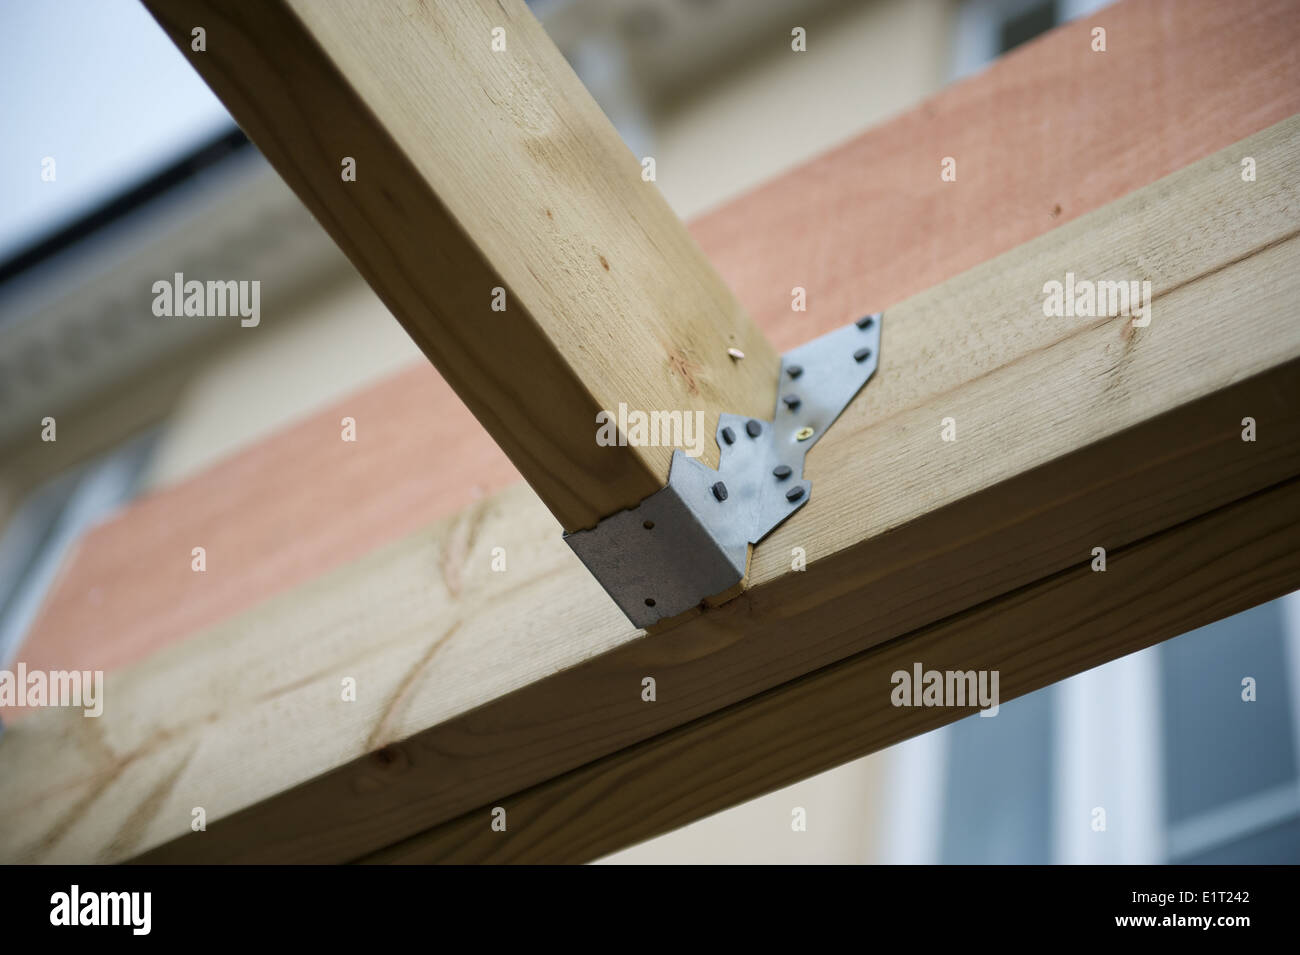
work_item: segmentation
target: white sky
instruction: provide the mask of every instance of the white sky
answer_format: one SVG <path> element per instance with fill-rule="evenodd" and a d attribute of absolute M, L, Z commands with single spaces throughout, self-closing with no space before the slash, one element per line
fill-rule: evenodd
<path fill-rule="evenodd" d="M 137 0 L 0 0 L 0 261 L 166 166 L 234 124 L 229 115 Z M 55 158 L 57 180 L 47 183 L 41 180 L 42 158 Z"/>

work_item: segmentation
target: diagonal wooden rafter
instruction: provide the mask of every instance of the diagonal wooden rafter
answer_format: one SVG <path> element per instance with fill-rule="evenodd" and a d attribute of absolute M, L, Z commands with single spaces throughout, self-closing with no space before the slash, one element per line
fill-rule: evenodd
<path fill-rule="evenodd" d="M 596 416 L 619 407 L 703 412 L 710 435 L 721 411 L 766 417 L 775 402 L 777 356 L 642 169 L 522 0 L 469 0 L 445 5 L 404 0 L 359 4 L 349 0 L 145 0 L 155 18 L 568 530 L 582 529 L 645 498 L 666 484 L 672 446 L 597 445 Z M 203 49 L 194 49 L 194 28 L 205 30 Z"/>

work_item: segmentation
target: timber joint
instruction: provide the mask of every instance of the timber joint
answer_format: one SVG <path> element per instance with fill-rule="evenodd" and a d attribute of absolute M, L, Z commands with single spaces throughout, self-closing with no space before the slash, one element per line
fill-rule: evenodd
<path fill-rule="evenodd" d="M 882 316 L 877 312 L 792 350 L 782 356 L 777 403 L 771 422 L 725 413 L 719 416 L 716 437 L 720 453 L 716 472 L 678 449 L 672 456 L 668 484 L 633 507 L 604 518 L 594 527 L 565 535 L 565 540 L 635 626 L 644 628 L 693 608 L 708 598 L 731 589 L 745 577 L 750 545 L 758 543 L 810 499 L 811 483 L 802 476 L 805 455 L 865 385 L 877 368 Z"/>

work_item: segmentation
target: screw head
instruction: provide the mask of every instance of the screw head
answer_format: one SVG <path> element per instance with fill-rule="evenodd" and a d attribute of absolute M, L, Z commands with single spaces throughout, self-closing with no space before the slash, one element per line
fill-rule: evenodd
<path fill-rule="evenodd" d="M 808 426 L 804 426 L 795 433 L 796 440 L 801 441 L 805 441 L 812 437 L 815 432 L 813 428 Z"/>

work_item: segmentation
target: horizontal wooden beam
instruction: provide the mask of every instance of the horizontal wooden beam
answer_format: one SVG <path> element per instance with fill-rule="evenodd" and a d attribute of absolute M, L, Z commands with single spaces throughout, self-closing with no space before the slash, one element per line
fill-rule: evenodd
<path fill-rule="evenodd" d="M 1084 564 L 628 748 L 518 794 L 508 796 L 360 860 L 372 864 L 586 862 L 972 714 L 970 708 L 893 706 L 894 674 L 922 662 L 927 670 L 998 670 L 1000 704 L 1043 686 L 1300 588 L 1300 480 L 1292 480 L 1109 553 L 1105 575 Z M 506 809 L 505 833 L 491 827 L 495 807 Z"/>
<path fill-rule="evenodd" d="M 828 330 L 861 312 L 888 307 L 1300 111 L 1300 25 L 1287 0 L 1241 6 L 1182 0 L 1127 0 L 1028 44 L 913 110 L 697 221 L 691 230 L 769 337 L 784 350 Z M 449 516 L 519 479 L 514 468 L 431 367 L 423 365 L 340 401 L 191 480 L 152 495 L 88 534 L 78 547 L 27 641 L 24 656 L 31 667 L 120 667 Z M 1142 116 L 1144 136 L 1113 135 L 1115 117 Z M 960 158 L 959 179 L 945 184 L 936 173 L 942 156 Z M 211 555 L 205 575 L 191 573 L 189 553 L 199 543 Z M 1092 52 L 1090 30 L 1100 24 L 1108 30 L 1109 53 Z M 790 288 L 808 289 L 810 312 L 790 312 Z M 358 443 L 337 440 L 343 415 L 358 421 Z M 1024 143 L 1033 143 L 1033 161 L 1026 161 Z M 1116 61 L 1141 65 L 1116 70 Z"/>
<path fill-rule="evenodd" d="M 354 859 L 820 669 L 1090 562 L 1095 546 L 1119 550 L 1300 475 L 1300 336 L 1292 305 L 1300 289 L 1300 239 L 1292 211 L 1300 198 L 1300 120 L 1292 119 L 891 309 L 877 378 L 815 448 L 807 465 L 815 492 L 808 505 L 755 550 L 749 591 L 736 601 L 646 637 L 631 628 L 555 535 L 556 525 L 527 493 L 511 490 L 430 533 L 421 533 L 119 673 L 110 688 L 117 701 L 98 722 L 47 711 L 17 726 L 0 741 L 0 758 L 43 771 L 0 776 L 0 810 L 17 823 L 0 838 L 0 856 L 18 859 L 119 859 L 153 847 L 149 860 L 289 861 Z M 1150 281 L 1150 323 L 1136 328 L 1131 317 L 1046 317 L 1043 286 L 1067 276 Z M 1078 670 L 1076 659 L 1038 660 L 1043 683 Z M 188 829 L 194 805 L 208 809 L 209 830 L 166 843 Z M 341 702 L 338 688 L 347 676 L 357 681 L 358 701 Z M 1242 181 L 1241 156 L 1256 159 L 1257 181 Z M 490 569 L 496 546 L 508 554 L 507 573 Z M 1257 421 L 1257 441 L 1240 437 L 1245 415 Z M 647 675 L 658 682 L 654 704 L 640 696 Z M 797 547 L 807 556 L 807 570 L 791 567 Z M 942 440 L 950 418 L 957 440 Z"/>
<path fill-rule="evenodd" d="M 1228 5 L 1209 0 L 1125 0 L 1070 23 L 998 59 L 988 69 L 813 161 L 694 222 L 692 232 L 781 352 L 814 336 L 802 323 L 825 322 L 818 332 L 866 311 L 889 307 L 1300 112 L 1300 60 L 1294 54 L 1300 31 L 1294 0 L 1254 0 Z M 809 313 L 792 322 L 788 311 L 791 284 L 809 289 Z M 943 157 L 955 160 L 956 181 L 940 179 Z M 1106 30 L 1107 52 L 1093 51 L 1093 30 Z"/>
<path fill-rule="evenodd" d="M 592 526 L 603 517 L 636 504 L 666 484 L 673 444 L 598 444 L 597 415 L 620 408 L 703 413 L 705 434 L 714 434 L 719 412 L 769 417 L 776 400 L 777 355 L 661 196 L 522 0 L 467 0 L 449 5 L 400 0 L 357 4 L 354 0 L 144 0 L 148 8 L 274 166 L 318 219 L 568 531 Z M 195 49 L 194 28 L 206 30 L 202 49 Z M 436 412 L 423 407 L 415 426 Z"/>

